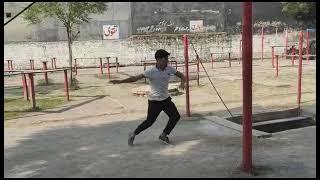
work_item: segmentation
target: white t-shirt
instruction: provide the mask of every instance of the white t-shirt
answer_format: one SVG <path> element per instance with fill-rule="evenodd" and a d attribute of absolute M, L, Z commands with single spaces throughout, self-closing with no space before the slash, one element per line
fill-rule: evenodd
<path fill-rule="evenodd" d="M 150 81 L 151 91 L 149 95 L 149 100 L 153 100 L 160 101 L 167 99 L 169 97 L 168 90 L 168 85 L 170 77 L 170 75 L 174 74 L 178 71 L 176 69 L 170 66 L 168 66 L 162 71 L 155 67 L 148 69 L 144 72 L 144 76 L 148 78 Z"/>

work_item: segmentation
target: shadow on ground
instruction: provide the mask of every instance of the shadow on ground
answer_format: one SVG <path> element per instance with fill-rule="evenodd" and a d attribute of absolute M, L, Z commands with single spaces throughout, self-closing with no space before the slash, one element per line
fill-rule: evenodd
<path fill-rule="evenodd" d="M 132 131 L 143 120 L 139 119 L 134 121 L 108 122 L 96 126 L 84 125 L 75 125 L 49 129 L 34 133 L 17 142 L 17 146 L 4 147 L 4 177 L 239 177 L 244 176 L 238 171 L 241 163 L 241 138 L 237 136 L 220 136 L 207 134 L 197 130 L 201 125 L 201 121 L 180 121 L 170 136 L 174 146 L 170 146 L 160 143 L 157 139 L 165 125 L 166 120 L 160 119 L 150 128 L 140 134 L 136 138 L 134 147 L 128 147 L 127 142 L 128 132 Z M 258 176 L 285 177 L 308 177 L 308 163 L 299 160 L 299 153 L 295 151 L 288 152 L 292 142 L 287 139 L 274 140 L 266 139 L 253 139 L 254 148 L 253 159 L 258 170 Z M 307 150 L 308 142 L 303 142 L 299 152 Z"/>

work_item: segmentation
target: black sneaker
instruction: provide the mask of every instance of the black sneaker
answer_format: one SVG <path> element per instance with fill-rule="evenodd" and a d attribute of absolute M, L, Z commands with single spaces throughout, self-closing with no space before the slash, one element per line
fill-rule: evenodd
<path fill-rule="evenodd" d="M 129 133 L 128 144 L 129 146 L 133 146 L 133 142 L 135 137 L 135 135 L 132 131 L 132 133 Z"/>
<path fill-rule="evenodd" d="M 165 143 L 171 145 L 171 144 L 168 137 L 166 135 L 162 134 L 159 136 L 159 140 L 160 140 Z"/>

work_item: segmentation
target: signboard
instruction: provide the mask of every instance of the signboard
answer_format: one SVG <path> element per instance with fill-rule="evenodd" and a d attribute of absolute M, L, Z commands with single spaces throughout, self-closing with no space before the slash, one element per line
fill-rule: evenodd
<path fill-rule="evenodd" d="M 103 25 L 103 39 L 119 39 L 119 26 L 117 25 Z"/>
<path fill-rule="evenodd" d="M 204 31 L 203 24 L 203 20 L 196 20 L 194 21 L 190 21 L 190 32 L 202 32 Z"/>

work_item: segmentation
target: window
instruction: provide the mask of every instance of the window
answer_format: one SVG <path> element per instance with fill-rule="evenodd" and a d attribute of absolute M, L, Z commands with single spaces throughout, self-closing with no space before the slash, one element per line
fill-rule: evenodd
<path fill-rule="evenodd" d="M 6 13 L 6 18 L 10 18 L 11 17 L 11 13 Z"/>

